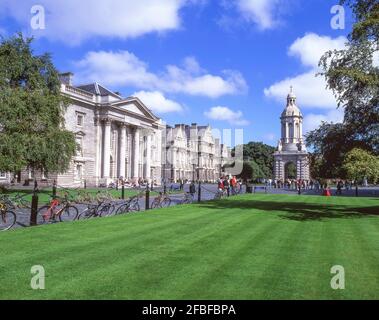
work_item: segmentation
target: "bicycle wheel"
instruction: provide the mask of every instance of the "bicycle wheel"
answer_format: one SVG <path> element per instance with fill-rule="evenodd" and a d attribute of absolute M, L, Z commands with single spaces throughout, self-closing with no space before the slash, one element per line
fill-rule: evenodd
<path fill-rule="evenodd" d="M 16 221 L 16 216 L 14 212 L 10 211 L 7 211 L 0 213 L 0 231 L 5 231 L 10 229 L 15 225 Z"/>
<path fill-rule="evenodd" d="M 167 197 L 165 198 L 164 198 L 161 204 L 161 206 L 162 208 L 167 207 L 169 207 L 171 204 L 171 199 Z"/>
<path fill-rule="evenodd" d="M 91 218 L 97 216 L 96 213 L 96 209 L 94 208 L 89 208 L 85 210 L 79 214 L 77 219 L 80 220 L 90 219 Z"/>
<path fill-rule="evenodd" d="M 42 207 L 37 211 L 37 225 L 42 224 L 44 224 L 50 222 L 50 221 L 52 214 L 50 207 L 50 206 L 47 205 Z"/>
<path fill-rule="evenodd" d="M 115 215 L 117 215 L 126 213 L 130 210 L 128 210 L 129 204 L 127 203 L 122 205 L 116 210 Z"/>
<path fill-rule="evenodd" d="M 159 198 L 155 198 L 152 203 L 151 205 L 151 209 L 159 208 L 160 206 L 160 200 Z"/>
<path fill-rule="evenodd" d="M 128 209 L 128 212 L 138 212 L 140 211 L 140 207 L 138 202 L 136 200 L 136 202 L 130 205 Z"/>
<path fill-rule="evenodd" d="M 97 214 L 99 217 L 103 217 L 111 215 L 115 209 L 115 206 L 112 204 L 108 203 L 103 205 L 97 210 Z"/>
<path fill-rule="evenodd" d="M 77 219 L 78 215 L 78 209 L 74 206 L 70 206 L 67 206 L 59 216 L 59 220 L 62 222 L 64 222 L 73 221 Z"/>

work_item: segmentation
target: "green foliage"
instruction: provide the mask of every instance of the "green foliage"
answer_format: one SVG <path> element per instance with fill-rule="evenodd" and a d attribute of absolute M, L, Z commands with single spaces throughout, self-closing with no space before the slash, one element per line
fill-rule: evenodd
<path fill-rule="evenodd" d="M 313 147 L 317 159 L 318 173 L 322 178 L 343 177 L 347 174 L 342 165 L 347 153 L 356 147 L 379 154 L 379 70 L 378 65 L 374 63 L 374 54 L 379 52 L 379 4 L 377 0 L 341 0 L 341 4 L 348 4 L 351 8 L 356 20 L 348 39 L 346 50 L 336 50 L 327 52 L 320 60 L 320 66 L 327 82 L 327 87 L 333 91 L 339 107 L 344 109 L 344 120 L 343 124 L 324 123 L 317 129 L 307 135 L 307 145 Z"/>
<path fill-rule="evenodd" d="M 72 157 L 75 153 L 76 146 L 74 134 L 63 129 L 64 123 L 63 115 L 67 102 L 60 93 L 60 85 L 59 76 L 48 54 L 38 56 L 34 55 L 31 48 L 32 38 L 25 39 L 21 34 L 2 41 L 0 45 L 0 126 L 0 171 L 16 171 L 21 170 L 28 166 L 35 170 L 43 170 L 47 172 L 63 172 L 67 170 Z"/>
<path fill-rule="evenodd" d="M 379 157 L 375 156 L 368 152 L 359 148 L 355 148 L 348 153 L 345 160 L 344 165 L 344 169 L 346 170 L 348 178 L 355 180 L 361 180 L 365 178 L 374 183 L 379 180 Z"/>
<path fill-rule="evenodd" d="M 297 177 L 297 170 L 296 165 L 292 162 L 291 162 L 287 164 L 285 169 L 286 173 L 286 178 L 289 179 L 296 179 Z"/>
<path fill-rule="evenodd" d="M 250 164 L 254 169 L 254 174 L 252 177 L 254 180 L 262 178 L 271 178 L 273 175 L 274 159 L 273 155 L 276 149 L 273 147 L 265 144 L 261 142 L 250 142 L 243 146 L 243 154 L 244 162 L 250 163 Z"/>

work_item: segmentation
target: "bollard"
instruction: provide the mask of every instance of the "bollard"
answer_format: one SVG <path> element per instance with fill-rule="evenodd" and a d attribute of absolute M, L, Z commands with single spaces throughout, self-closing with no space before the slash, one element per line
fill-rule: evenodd
<path fill-rule="evenodd" d="M 163 191 L 165 195 L 167 193 L 167 189 L 166 182 L 164 182 Z"/>
<path fill-rule="evenodd" d="M 199 180 L 198 187 L 198 201 L 200 204 L 201 200 L 201 183 Z"/>
<path fill-rule="evenodd" d="M 30 220 L 30 226 L 35 226 L 37 225 L 37 221 L 38 203 L 38 194 L 35 192 L 32 197 L 31 213 Z"/>
<path fill-rule="evenodd" d="M 149 210 L 150 208 L 149 209 L 150 203 L 149 203 L 150 201 L 149 197 L 150 195 L 149 186 L 147 183 L 146 194 L 145 209 L 145 210 Z"/>
<path fill-rule="evenodd" d="M 84 182 L 84 189 L 87 189 L 87 184 L 85 179 Z"/>
<path fill-rule="evenodd" d="M 124 183 L 122 184 L 121 193 L 121 197 L 124 201 L 125 197 L 125 190 Z"/>

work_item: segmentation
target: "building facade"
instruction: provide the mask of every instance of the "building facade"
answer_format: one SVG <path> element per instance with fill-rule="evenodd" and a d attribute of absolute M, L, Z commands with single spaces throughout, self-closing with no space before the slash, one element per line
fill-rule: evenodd
<path fill-rule="evenodd" d="M 166 129 L 164 157 L 163 162 L 164 163 L 163 176 L 166 181 L 190 180 L 197 181 L 207 181 L 211 182 L 215 181 L 222 175 L 223 167 L 227 162 L 230 157 L 230 149 L 224 145 L 220 144 L 220 140 L 215 138 L 212 133 L 212 128 L 209 126 L 199 126 L 195 123 L 190 125 L 176 124 L 175 127 L 167 126 Z"/>
<path fill-rule="evenodd" d="M 275 179 L 284 181 L 289 178 L 288 171 L 288 167 L 292 162 L 296 169 L 296 179 L 309 180 L 310 178 L 308 153 L 303 138 L 303 117 L 301 112 L 296 103 L 296 97 L 291 87 L 291 90 L 287 98 L 287 104 L 281 116 L 281 138 L 279 142 L 277 151 L 274 155 L 275 161 Z"/>
<path fill-rule="evenodd" d="M 61 94 L 69 98 L 70 103 L 65 112 L 65 128 L 74 132 L 77 146 L 77 152 L 70 165 L 70 169 L 63 174 L 33 172 L 27 169 L 11 177 L 7 174 L 7 181 L 13 180 L 17 182 L 26 184 L 36 179 L 41 184 L 50 184 L 55 180 L 59 186 L 68 186 L 72 187 L 85 185 L 92 186 L 107 185 L 112 181 L 121 178 L 136 182 L 142 179 L 150 182 L 154 180 L 160 183 L 162 169 L 161 165 L 162 149 L 161 145 L 163 126 L 162 121 L 151 112 L 139 99 L 134 97 L 124 98 L 97 83 L 80 86 L 72 86 L 72 74 L 64 74 L 61 79 Z"/>
<path fill-rule="evenodd" d="M 72 73 L 61 74 L 61 94 L 69 98 L 70 103 L 65 112 L 65 128 L 75 134 L 77 151 L 71 162 L 69 170 L 63 174 L 35 172 L 28 168 L 20 172 L 14 173 L 8 173 L 0 172 L 0 184 L 18 183 L 25 185 L 31 184 L 37 179 L 39 186 L 50 185 L 55 181 L 60 186 L 68 187 L 93 186 L 104 186 L 121 178 L 137 184 L 141 180 L 161 184 L 164 178 L 167 181 L 188 180 L 215 181 L 222 171 L 222 167 L 226 162 L 230 154 L 230 150 L 213 137 L 211 126 L 183 125 L 177 125 L 173 128 L 165 125 L 142 101 L 135 97 L 124 98 L 97 83 L 78 86 L 72 84 Z"/>

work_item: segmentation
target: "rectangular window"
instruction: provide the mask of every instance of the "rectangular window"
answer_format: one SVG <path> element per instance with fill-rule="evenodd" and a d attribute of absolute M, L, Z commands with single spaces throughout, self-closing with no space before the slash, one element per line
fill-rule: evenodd
<path fill-rule="evenodd" d="M 76 141 L 77 149 L 76 155 L 81 157 L 83 154 L 83 137 L 79 136 L 81 137 L 76 137 Z"/>
<path fill-rule="evenodd" d="M 30 167 L 28 170 L 28 176 L 29 180 L 34 180 L 34 174 L 32 169 Z"/>
<path fill-rule="evenodd" d="M 75 179 L 77 180 L 81 180 L 82 178 L 82 165 L 80 164 L 76 164 L 75 167 Z"/>
<path fill-rule="evenodd" d="M 46 170 L 42 170 L 41 173 L 41 179 L 43 180 L 47 180 L 48 178 L 48 176 L 46 172 L 44 171 Z"/>
<path fill-rule="evenodd" d="M 77 126 L 78 126 L 82 127 L 83 125 L 84 120 L 84 116 L 81 114 L 77 114 Z"/>

